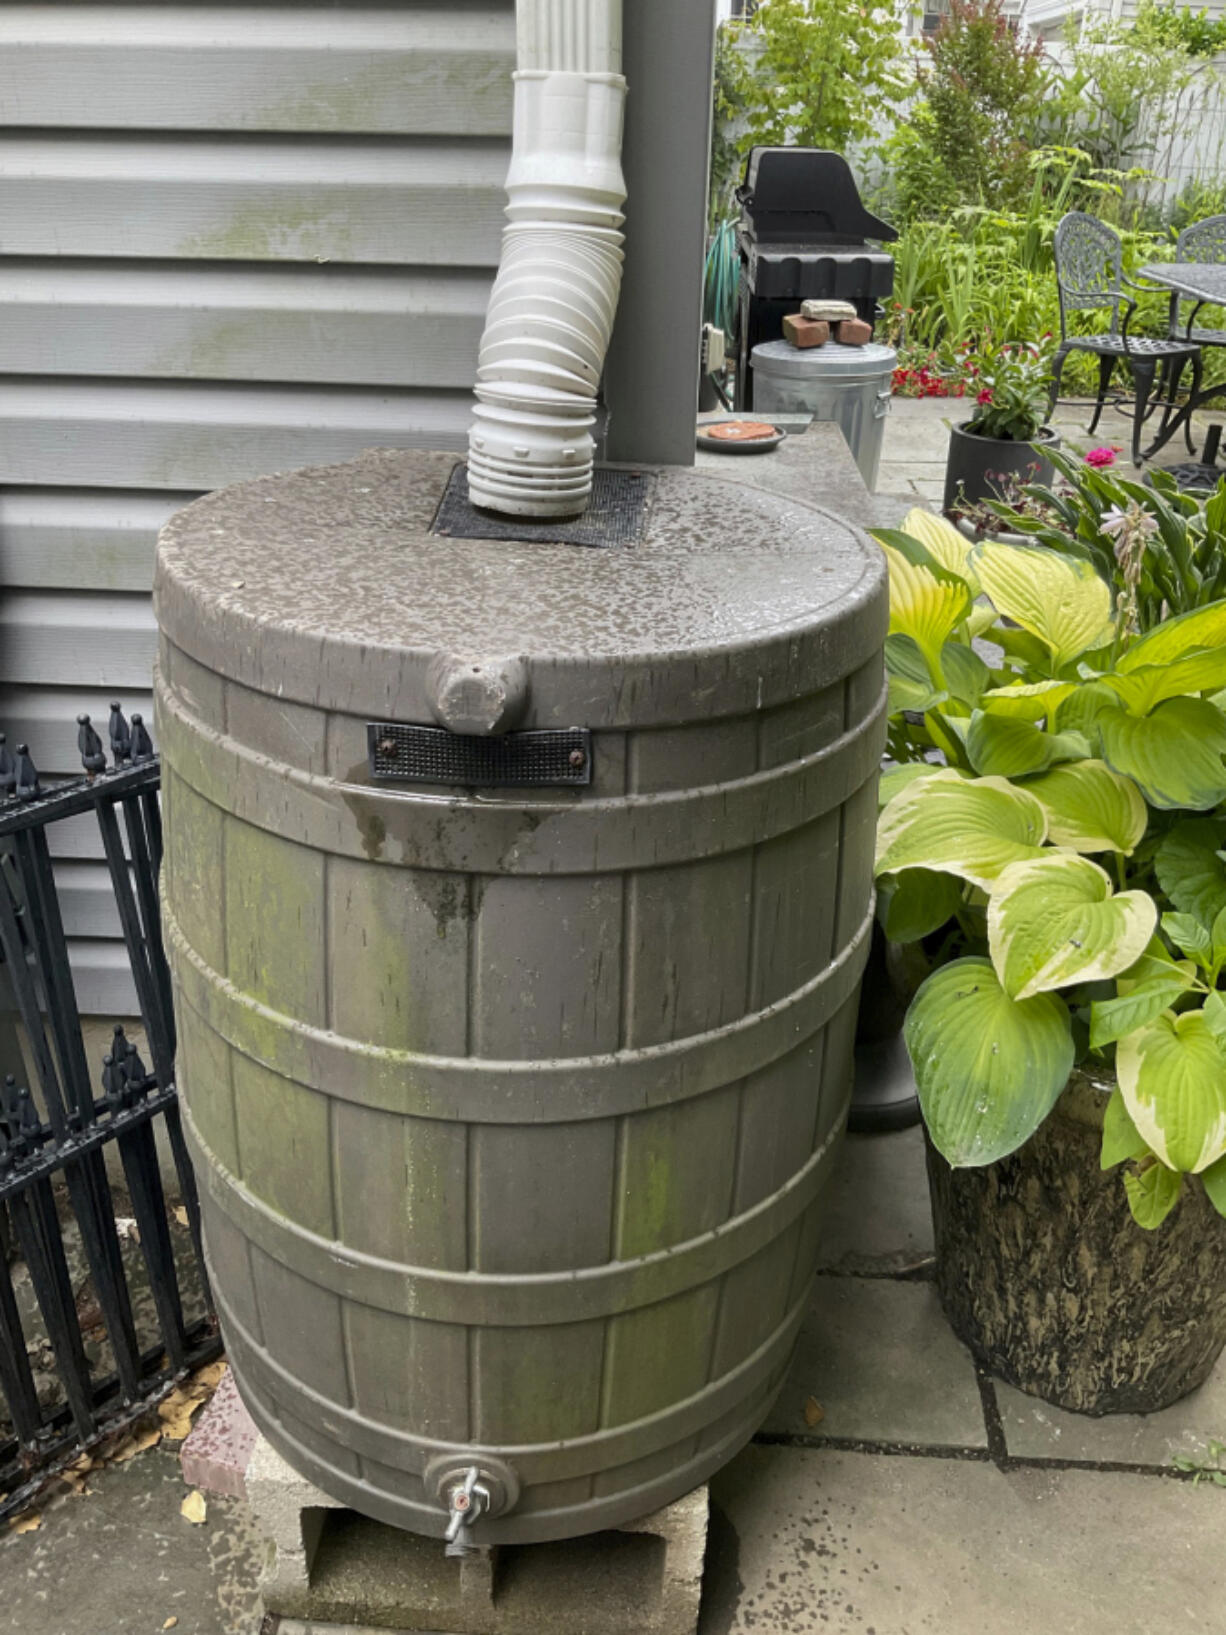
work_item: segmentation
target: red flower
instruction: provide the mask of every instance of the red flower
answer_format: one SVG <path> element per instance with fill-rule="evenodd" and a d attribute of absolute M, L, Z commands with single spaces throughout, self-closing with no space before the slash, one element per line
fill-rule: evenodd
<path fill-rule="evenodd" d="M 992 392 L 990 388 L 984 388 L 979 391 L 976 398 L 976 402 L 981 405 L 991 404 L 992 400 Z"/>

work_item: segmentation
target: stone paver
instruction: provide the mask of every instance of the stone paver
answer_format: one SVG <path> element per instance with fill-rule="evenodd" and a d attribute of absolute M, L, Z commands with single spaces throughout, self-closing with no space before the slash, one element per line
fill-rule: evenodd
<path fill-rule="evenodd" d="M 1209 1439 L 1226 1441 L 1226 1361 L 1221 1361 L 1206 1384 L 1166 1410 L 1148 1415 L 1111 1415 L 1096 1419 L 1062 1410 L 1003 1384 L 996 1384 L 997 1402 L 1009 1453 L 1017 1457 L 1168 1466 L 1176 1452 L 1202 1458 Z"/>
<path fill-rule="evenodd" d="M 186 1493 L 175 1452 L 159 1446 L 128 1462 L 91 1473 L 87 1496 L 65 1498 L 47 1506 L 38 1531 L 0 1533 L 0 1631 L 21 1635 L 154 1635 L 173 1617 L 175 1635 L 256 1635 L 261 1621 L 254 1593 L 263 1553 L 243 1505 L 228 1499 L 210 1498 L 205 1523 L 193 1526 L 179 1514 Z"/>
<path fill-rule="evenodd" d="M 914 1127 L 905 1131 L 871 1135 L 849 1135 L 830 1185 L 820 1261 L 821 1269 L 864 1275 L 894 1275 L 914 1271 L 933 1256 L 933 1236 L 921 1129 Z"/>
<path fill-rule="evenodd" d="M 986 1448 L 987 1439 L 974 1365 L 943 1317 L 934 1287 L 930 1283 L 824 1276 L 817 1278 L 812 1309 L 802 1331 L 792 1372 L 765 1428 L 770 1433 L 922 1445 Z M 811 1398 L 819 1404 L 824 1416 L 817 1427 L 807 1426 L 804 1408 Z"/>
<path fill-rule="evenodd" d="M 713 1483 L 713 1504 L 719 1520 L 712 1534 L 702 1635 L 1003 1635 L 1127 1635 L 1156 1625 L 1169 1635 L 1207 1635 L 1224 1627 L 1226 1492 L 1138 1475 L 1023 1469 L 1003 1474 L 988 1462 L 751 1446 Z"/>
<path fill-rule="evenodd" d="M 966 419 L 970 409 L 963 400 L 893 398 L 887 422 L 878 487 L 912 495 L 938 508 L 942 499 L 949 424 Z M 1112 445 L 1124 450 L 1119 469 L 1134 479 L 1138 474 L 1126 454 L 1131 438 L 1130 418 L 1108 406 L 1093 437 L 1086 432 L 1091 410 L 1081 403 L 1061 402 L 1052 420 L 1068 448 L 1079 453 L 1093 446 Z M 1161 450 L 1156 463 L 1161 467 L 1189 459 L 1182 437 Z M 1222 410 L 1194 418 L 1194 440 L 1199 451 L 1211 419 L 1222 420 Z"/>

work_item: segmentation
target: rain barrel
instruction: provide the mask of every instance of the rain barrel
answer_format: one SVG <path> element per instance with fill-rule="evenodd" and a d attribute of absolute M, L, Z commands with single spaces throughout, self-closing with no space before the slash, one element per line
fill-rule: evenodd
<path fill-rule="evenodd" d="M 819 1246 L 821 1199 L 846 1123 L 859 976 L 869 947 L 876 780 L 885 727 L 882 655 L 888 600 L 880 552 L 852 527 L 822 510 L 689 469 L 613 472 L 612 542 L 584 547 L 501 522 L 516 538 L 460 538 L 439 511 L 455 456 L 378 450 L 347 464 L 273 476 L 209 495 L 177 514 L 162 532 L 155 575 L 160 642 L 156 687 L 165 812 L 164 912 L 179 1022 L 178 1072 L 202 1197 L 207 1258 L 235 1379 L 260 1429 L 292 1465 L 356 1511 L 432 1536 L 445 1531 L 444 1477 L 477 1465 L 497 1495 L 474 1532 L 477 1544 L 534 1542 L 594 1531 L 650 1512 L 701 1482 L 747 1441 L 766 1415 L 788 1369 Z"/>

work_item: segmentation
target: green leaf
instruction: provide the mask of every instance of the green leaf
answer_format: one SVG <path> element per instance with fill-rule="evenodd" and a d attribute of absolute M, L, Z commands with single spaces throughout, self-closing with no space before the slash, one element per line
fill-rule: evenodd
<path fill-rule="evenodd" d="M 1186 993 L 1192 980 L 1172 965 L 1173 975 L 1160 981 L 1138 985 L 1131 992 L 1112 999 L 1093 1002 L 1090 1041 L 1092 1048 L 1098 1049 L 1115 1042 L 1158 1017 Z"/>
<path fill-rule="evenodd" d="M 1131 1117 L 1152 1151 L 1169 1169 L 1197 1173 L 1226 1153 L 1226 1054 L 1208 1026 L 1202 1012 L 1195 1010 L 1176 1016 L 1166 1013 L 1122 1039 L 1117 1046 L 1115 1071 Z"/>
<path fill-rule="evenodd" d="M 991 892 L 987 920 L 991 959 L 1006 992 L 1014 999 L 1024 999 L 1076 983 L 1107 979 L 1129 969 L 1144 952 L 1156 927 L 1157 911 L 1152 899 L 1141 890 L 1114 894 L 1106 872 L 1085 857 L 1063 852 L 1050 852 L 1037 859 L 1015 863 L 1002 872 Z"/>
<path fill-rule="evenodd" d="M 1116 667 L 1119 672 L 1126 674 L 1148 667 L 1168 666 L 1199 649 L 1226 649 L 1226 598 L 1205 606 L 1165 620 L 1146 635 L 1132 642 Z"/>
<path fill-rule="evenodd" d="M 879 888 L 883 911 L 881 918 L 884 931 L 890 941 L 901 944 L 914 942 L 940 928 L 957 913 L 962 901 L 962 885 L 953 875 L 921 869 L 909 869 L 882 882 Z"/>
<path fill-rule="evenodd" d="M 1146 666 L 1128 673 L 1110 673 L 1101 677 L 1102 683 L 1116 693 L 1130 713 L 1143 716 L 1163 700 L 1219 687 L 1226 681 L 1226 647 L 1221 649 L 1190 654 L 1167 665 Z"/>
<path fill-rule="evenodd" d="M 887 805 L 892 798 L 912 782 L 948 771 L 942 764 L 929 762 L 911 762 L 893 767 L 882 773 L 879 782 L 878 801 L 879 809 Z"/>
<path fill-rule="evenodd" d="M 1021 1146 L 1048 1115 L 1064 1088 L 1075 1060 L 1068 1006 L 1050 994 L 1019 1002 L 1005 995 L 988 960 L 975 956 L 941 967 L 926 980 L 908 1010 L 904 1033 L 915 1074 L 921 1106 L 933 1143 L 953 1167 L 988 1164 Z"/>
<path fill-rule="evenodd" d="M 1048 815 L 1048 834 L 1050 842 L 1081 852 L 1112 851 L 1130 856 L 1145 834 L 1149 820 L 1146 804 L 1134 782 L 1111 769 L 1102 761 L 1090 759 L 1058 767 L 1027 783 L 1027 791 L 1040 800 Z"/>
<path fill-rule="evenodd" d="M 1098 717 L 1106 710 L 1119 709 L 1115 694 L 1101 682 L 1095 681 L 1077 687 L 1057 708 L 1055 725 L 1059 731 L 1080 730 L 1093 740 L 1097 734 Z"/>
<path fill-rule="evenodd" d="M 1208 995 L 1203 1006 L 1203 1013 L 1206 1025 L 1217 1040 L 1220 1046 L 1226 1051 L 1226 996 L 1215 990 Z"/>
<path fill-rule="evenodd" d="M 942 649 L 942 667 L 948 692 L 952 697 L 974 708 L 978 703 L 985 690 L 990 686 L 992 678 L 987 665 L 972 648 L 951 642 Z"/>
<path fill-rule="evenodd" d="M 1211 931 L 1196 918 L 1188 914 L 1168 912 L 1162 915 L 1162 929 L 1189 959 L 1202 967 L 1208 965 L 1212 956 L 1213 941 Z"/>
<path fill-rule="evenodd" d="M 947 693 L 933 686 L 927 663 L 919 646 L 910 636 L 895 634 L 886 637 L 885 656 L 888 683 L 887 709 L 892 716 L 909 710 L 921 714 L 945 700 Z"/>
<path fill-rule="evenodd" d="M 933 684 L 940 685 L 942 675 L 940 661 L 942 648 L 971 605 L 972 598 L 969 588 L 961 578 L 938 565 L 917 543 L 904 536 L 881 531 L 877 536 L 888 561 L 890 584 L 890 633 L 907 635 L 917 643 L 926 660 Z"/>
<path fill-rule="evenodd" d="M 1226 865 L 1220 853 L 1226 843 L 1226 827 L 1215 819 L 1199 818 L 1177 822 L 1163 840 L 1155 856 L 1155 870 L 1160 886 L 1178 910 L 1194 916 L 1206 926 L 1212 925 L 1217 916 L 1226 906 Z"/>
<path fill-rule="evenodd" d="M 1153 1230 L 1161 1225 L 1178 1200 L 1182 1185 L 1182 1175 L 1155 1162 L 1139 1174 L 1125 1174 L 1124 1180 L 1129 1206 L 1134 1219 L 1143 1229 Z"/>
<path fill-rule="evenodd" d="M 1045 732 L 1028 721 L 1011 715 L 993 715 L 976 709 L 972 716 L 966 740 L 967 754 L 975 770 L 982 775 L 1016 777 L 1043 770 L 1057 761 L 1088 755 L 1090 746 L 1080 734 L 1057 735 Z"/>
<path fill-rule="evenodd" d="M 1104 1113 L 1103 1138 L 1099 1167 L 1105 1171 L 1127 1160 L 1139 1160 L 1149 1155 L 1149 1148 L 1136 1129 L 1127 1110 L 1122 1094 L 1117 1085 L 1113 1090 Z"/>
<path fill-rule="evenodd" d="M 1049 680 L 1035 683 L 1020 683 L 993 689 L 984 693 L 980 701 L 981 707 L 991 714 L 1015 716 L 1028 721 L 1035 722 L 1050 716 L 1075 689 L 1074 683 Z"/>
<path fill-rule="evenodd" d="M 1089 563 L 1045 547 L 1020 546 L 988 541 L 976 547 L 970 560 L 982 586 L 997 611 L 1038 638 L 1050 652 L 1053 665 L 1057 670 L 1112 638 L 1111 591 Z"/>
<path fill-rule="evenodd" d="M 1203 1185 L 1211 1203 L 1220 1215 L 1226 1216 L 1226 1156 L 1203 1170 L 1201 1176 Z"/>
<path fill-rule="evenodd" d="M 1226 715 L 1204 699 L 1178 698 L 1161 703 L 1147 718 L 1138 719 L 1117 708 L 1103 710 L 1097 718 L 1105 760 L 1119 772 L 1134 779 L 1150 804 L 1163 809 L 1208 810 L 1226 798 Z"/>
<path fill-rule="evenodd" d="M 986 888 L 1011 863 L 1038 856 L 1046 833 L 1046 817 L 1037 800 L 1001 779 L 967 780 L 948 768 L 930 778 L 911 783 L 893 799 L 878 820 L 876 873 L 880 874 L 918 867 L 949 873 Z"/>
<path fill-rule="evenodd" d="M 960 577 L 968 584 L 973 596 L 979 596 L 980 588 L 969 558 L 973 545 L 953 524 L 943 517 L 917 506 L 907 513 L 901 524 L 901 531 L 919 542 L 939 565 Z"/>

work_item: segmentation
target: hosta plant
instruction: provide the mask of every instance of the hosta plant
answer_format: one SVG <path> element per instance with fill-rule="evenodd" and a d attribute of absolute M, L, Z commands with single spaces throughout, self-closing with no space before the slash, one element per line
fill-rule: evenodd
<path fill-rule="evenodd" d="M 884 777 L 878 839 L 879 910 L 887 935 L 900 943 L 924 939 L 937 967 L 914 998 L 904 1030 L 932 1143 L 954 1167 L 989 1164 L 1021 1146 L 1054 1108 L 1075 1064 L 1113 1066 L 1117 1086 L 1104 1113 L 1103 1167 L 1121 1165 L 1132 1213 L 1144 1227 L 1160 1225 L 1192 1175 L 1226 1213 L 1226 597 L 1139 628 L 1138 606 L 1088 558 L 1042 546 L 970 541 L 939 518 L 913 511 L 900 530 L 878 532 L 891 569 L 891 626 L 887 646 L 894 769 Z"/>

